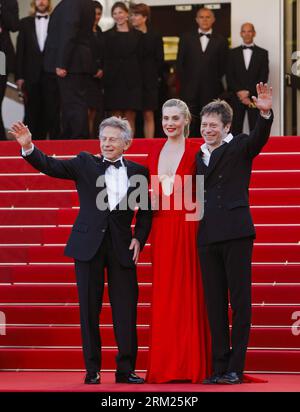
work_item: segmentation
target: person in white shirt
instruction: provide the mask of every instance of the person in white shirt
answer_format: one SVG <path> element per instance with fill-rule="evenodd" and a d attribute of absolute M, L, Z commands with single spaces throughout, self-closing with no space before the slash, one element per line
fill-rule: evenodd
<path fill-rule="evenodd" d="M 229 54 L 227 70 L 227 80 L 228 88 L 231 93 L 232 97 L 230 102 L 234 113 L 233 117 L 232 130 L 233 134 L 240 134 L 243 130 L 244 119 L 247 112 L 250 131 L 254 129 L 259 112 L 256 108 L 251 96 L 256 95 L 256 84 L 260 82 L 266 83 L 268 81 L 269 69 L 269 62 L 267 50 L 257 46 L 254 41 L 256 35 L 255 26 L 251 23 L 243 23 L 240 34 L 243 41 L 241 45 L 231 50 Z"/>
<path fill-rule="evenodd" d="M 60 115 L 59 92 L 57 80 L 55 76 L 44 72 L 43 68 L 44 58 L 44 51 L 50 15 L 52 9 L 51 0 L 35 0 L 31 2 L 32 10 L 32 15 L 21 20 L 19 34 L 17 40 L 17 49 L 16 80 L 18 88 L 24 99 L 25 111 L 25 116 L 24 120 L 30 129 L 34 139 L 46 139 L 47 135 L 51 139 L 56 139 L 60 137 Z"/>
<path fill-rule="evenodd" d="M 251 97 L 260 111 L 255 128 L 249 135 L 241 134 L 233 137 L 230 133 L 232 118 L 232 109 L 226 101 L 216 100 L 203 107 L 201 114 L 201 134 L 205 142 L 196 156 L 197 175 L 204 175 L 204 215 L 198 227 L 198 251 L 200 260 L 205 298 L 212 339 L 212 354 L 213 374 L 203 381 L 204 384 L 239 384 L 243 382 L 243 373 L 251 323 L 251 261 L 255 231 L 249 207 L 249 186 L 253 160 L 260 152 L 268 140 L 273 120 L 272 105 L 272 88 L 260 82 L 257 86 L 256 96 Z M 229 327 L 228 312 L 229 298 L 233 314 L 232 319 L 232 328 Z"/>
<path fill-rule="evenodd" d="M 104 120 L 101 124 L 99 134 L 102 156 L 96 156 L 86 152 L 81 152 L 73 159 L 59 160 L 45 154 L 33 144 L 31 134 L 27 126 L 20 122 L 12 125 L 10 134 L 21 145 L 23 158 L 39 171 L 53 177 L 74 180 L 80 201 L 80 210 L 65 249 L 65 255 L 74 258 L 79 298 L 83 352 L 87 373 L 85 379 L 85 384 L 99 384 L 101 365 L 101 340 L 99 330 L 99 317 L 102 305 L 104 289 L 104 273 L 107 268 L 109 298 L 112 309 L 114 329 L 118 350 L 117 359 L 116 383 L 140 384 L 145 381 L 134 373 L 138 347 L 136 321 L 137 314 L 138 286 L 136 268 L 140 252 L 145 244 L 151 228 L 152 214 L 148 192 L 148 170 L 143 166 L 125 159 L 123 155 L 132 143 L 132 131 L 127 120 L 114 117 Z M 145 200 L 138 202 L 134 196 L 137 183 L 142 179 L 144 183 L 139 191 L 140 198 Z M 136 220 L 133 234 L 131 227 L 135 215 Z"/>
<path fill-rule="evenodd" d="M 197 10 L 196 17 L 197 27 L 193 30 L 182 35 L 180 39 L 177 60 L 177 70 L 180 82 L 180 98 L 187 103 L 193 117 L 191 128 L 191 137 L 199 136 L 199 113 L 204 106 L 214 99 L 218 98 L 224 91 L 222 78 L 226 71 L 227 62 L 228 46 L 227 39 L 215 31 L 213 27 L 216 19 L 213 11 L 208 8 L 202 7 Z"/>

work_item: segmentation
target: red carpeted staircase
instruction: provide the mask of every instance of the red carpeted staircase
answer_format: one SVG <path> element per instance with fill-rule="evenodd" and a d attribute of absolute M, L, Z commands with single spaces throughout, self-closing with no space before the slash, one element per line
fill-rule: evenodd
<path fill-rule="evenodd" d="M 73 182 L 47 177 L 34 170 L 20 157 L 18 145 L 14 142 L 0 142 L 0 370 L 83 370 L 77 293 L 72 260 L 63 256 L 63 249 L 78 211 L 78 200 Z M 251 186 L 251 203 L 257 234 L 253 260 L 253 323 L 247 359 L 247 371 L 300 373 L 300 325 L 300 284 L 300 137 L 272 137 L 262 154 L 255 160 Z M 139 350 L 137 370 L 145 370 L 147 362 L 148 340 L 151 304 L 151 237 L 142 254 L 138 268 L 140 291 L 138 315 Z M 64 158 L 85 150 L 95 153 L 99 152 L 98 141 L 37 141 L 37 146 L 49 154 Z M 101 317 L 101 327 L 104 347 L 103 370 L 114 370 L 116 350 L 109 304 L 106 290 L 104 307 Z M 147 149 L 152 142 L 137 138 L 127 155 L 129 159 L 145 164 L 147 160 Z"/>

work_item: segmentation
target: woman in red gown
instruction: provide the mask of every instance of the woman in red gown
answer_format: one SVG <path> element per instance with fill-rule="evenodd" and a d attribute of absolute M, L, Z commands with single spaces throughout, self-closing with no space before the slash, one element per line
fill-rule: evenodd
<path fill-rule="evenodd" d="M 204 300 L 200 268 L 197 254 L 196 237 L 198 221 L 187 221 L 186 216 L 188 212 L 184 207 L 180 209 L 179 193 L 184 176 L 194 176 L 196 167 L 195 156 L 199 149 L 199 144 L 187 139 L 188 135 L 191 116 L 188 108 L 184 102 L 176 99 L 171 99 L 164 104 L 162 125 L 164 132 L 167 136 L 167 140 L 154 142 L 153 149 L 149 155 L 149 166 L 152 182 L 152 193 L 155 200 L 153 222 L 151 234 L 152 256 L 153 289 L 152 308 L 152 321 L 150 331 L 150 346 L 146 379 L 148 383 L 162 383 L 174 381 L 188 381 L 194 383 L 201 383 L 204 378 L 210 374 L 211 370 L 210 336 Z M 171 206 L 168 211 L 163 205 L 169 201 Z"/>

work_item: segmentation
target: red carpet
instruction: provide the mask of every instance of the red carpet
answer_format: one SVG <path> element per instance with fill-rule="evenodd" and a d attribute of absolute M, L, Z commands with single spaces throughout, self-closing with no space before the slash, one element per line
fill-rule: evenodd
<path fill-rule="evenodd" d="M 96 388 L 85 387 L 82 383 L 83 374 L 71 371 L 84 369 L 81 348 L 77 292 L 71 258 L 63 257 L 63 249 L 78 211 L 78 200 L 73 182 L 46 177 L 34 170 L 19 155 L 19 146 L 14 142 L 0 142 L 0 324 L 4 315 L 6 319 L 6 330 L 0 325 L 0 391 L 12 391 L 17 389 L 23 391 L 132 391 L 132 386 L 113 385 L 114 375 L 108 372 L 103 374 L 103 384 Z M 300 374 L 300 325 L 300 291 L 300 137 L 272 137 L 261 155 L 255 160 L 250 192 L 251 206 L 257 232 L 253 261 L 253 319 L 246 368 L 251 374 L 258 372 L 265 373 L 256 377 L 268 380 L 267 384 L 256 383 L 254 391 L 299 391 L 300 377 L 295 374 Z M 138 314 L 139 352 L 137 370 L 144 372 L 147 364 L 151 287 L 151 237 L 142 254 L 138 268 L 140 291 Z M 48 154 L 65 157 L 71 156 L 83 150 L 99 153 L 99 142 L 94 141 L 41 141 L 36 144 Z M 113 334 L 111 314 L 106 290 L 104 308 L 101 317 L 101 327 L 104 347 L 103 368 L 107 371 L 114 371 L 116 347 Z M 201 385 L 143 385 L 133 390 L 140 391 L 253 391 L 253 384 L 230 387 L 208 387 Z M 128 154 L 129 159 L 145 164 L 147 160 L 147 149 L 152 141 L 136 139 Z M 264 375 L 268 373 L 293 374 L 289 375 Z M 13 373 L 17 371 L 37 371 Z"/>
<path fill-rule="evenodd" d="M 300 384 L 300 375 L 258 375 L 258 378 L 265 379 L 268 383 L 262 383 L 235 385 L 230 386 L 226 385 L 208 385 L 184 383 L 174 384 L 152 384 L 136 385 L 114 384 L 114 373 L 102 373 L 100 385 L 85 385 L 82 383 L 84 378 L 84 373 L 74 372 L 53 372 L 49 373 L 43 372 L 0 372 L 0 392 L 80 392 L 96 392 L 100 393 L 109 392 L 145 392 L 149 393 L 162 392 L 257 392 L 299 392 Z"/>

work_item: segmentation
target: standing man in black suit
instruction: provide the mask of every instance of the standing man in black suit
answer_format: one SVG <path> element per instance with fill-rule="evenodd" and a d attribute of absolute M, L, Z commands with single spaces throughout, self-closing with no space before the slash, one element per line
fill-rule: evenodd
<path fill-rule="evenodd" d="M 50 176 L 67 179 L 75 181 L 81 207 L 65 250 L 66 255 L 74 258 L 79 296 L 82 338 L 84 356 L 87 372 L 85 384 L 100 384 L 101 354 L 101 341 L 99 331 L 99 315 L 101 310 L 104 287 L 104 269 L 107 268 L 109 297 L 111 302 L 115 335 L 118 347 L 116 383 L 141 383 L 145 381 L 134 373 L 137 353 L 137 336 L 136 325 L 138 290 L 136 267 L 140 251 L 145 244 L 151 227 L 152 215 L 148 193 L 148 172 L 146 168 L 136 163 L 126 160 L 123 156 L 124 151 L 131 145 L 132 133 L 128 121 L 114 117 L 103 120 L 100 126 L 100 143 L 102 154 L 101 158 L 82 151 L 77 157 L 70 160 L 58 160 L 46 155 L 33 145 L 29 129 L 20 122 L 12 126 L 12 135 L 22 145 L 22 155 L 36 169 Z M 136 222 L 133 236 L 131 228 L 136 202 L 131 202 L 137 177 L 142 178 L 144 184 L 139 193 L 145 204 L 141 200 L 136 216 Z"/>
<path fill-rule="evenodd" d="M 260 113 L 255 128 L 250 135 L 242 134 L 235 137 L 229 133 L 232 119 L 232 110 L 228 103 L 220 100 L 210 103 L 201 110 L 201 133 L 205 141 L 197 155 L 197 175 L 204 175 L 204 216 L 199 226 L 198 237 L 198 246 L 205 296 L 212 339 L 213 375 L 202 382 L 208 384 L 233 384 L 242 383 L 244 367 L 251 322 L 251 261 L 255 231 L 250 212 L 248 192 L 253 160 L 260 152 L 268 140 L 273 119 L 272 109 L 272 89 L 261 83 L 257 85 L 257 97 L 252 97 Z M 232 310 L 232 328 L 231 339 L 228 316 L 228 293 Z"/>
<path fill-rule="evenodd" d="M 48 30 L 48 35 L 45 48 L 45 55 L 44 64 L 46 72 L 55 73 L 58 77 L 62 110 L 62 126 L 63 128 L 62 137 L 68 139 L 89 138 L 88 123 L 88 109 L 86 95 L 88 78 L 92 70 L 92 63 L 91 38 L 95 16 L 95 10 L 93 6 L 92 0 L 61 0 L 54 10 L 51 17 Z"/>
<path fill-rule="evenodd" d="M 10 31 L 15 32 L 19 30 L 19 10 L 17 0 L 0 0 L 0 52 L 4 53 L 6 60 L 5 65 L 1 64 L 2 67 L 5 66 L 5 74 L 0 73 L 0 140 L 5 140 L 6 138 L 5 130 L 2 117 L 2 104 L 5 94 L 6 89 L 7 77 L 9 73 L 14 73 L 15 67 L 15 53 L 13 45 L 10 36 Z M 4 57 L 2 54 L 1 58 Z"/>
<path fill-rule="evenodd" d="M 242 45 L 231 50 L 229 54 L 227 73 L 228 90 L 232 92 L 232 102 L 233 114 L 232 133 L 235 135 L 243 132 L 243 126 L 245 114 L 247 113 L 250 130 L 254 129 L 259 112 L 253 103 L 251 96 L 256 95 L 256 85 L 261 82 L 265 83 L 268 81 L 269 67 L 268 51 L 254 44 L 254 40 L 256 33 L 253 23 L 244 23 L 241 27 L 241 36 L 243 40 Z"/>
<path fill-rule="evenodd" d="M 199 132 L 199 113 L 203 106 L 219 96 L 223 91 L 222 78 L 226 70 L 228 47 L 227 40 L 222 36 L 214 32 L 213 25 L 215 21 L 215 17 L 212 10 L 205 8 L 201 8 L 197 11 L 196 20 L 198 27 L 191 32 L 185 34 L 180 38 L 177 62 L 177 69 L 180 81 L 181 97 L 188 105 L 193 117 L 191 132 L 191 136 L 198 136 Z"/>
<path fill-rule="evenodd" d="M 60 137 L 60 111 L 58 82 L 55 74 L 51 73 L 45 73 L 44 68 L 44 49 L 46 40 L 51 9 L 51 0 L 34 0 L 32 3 L 33 14 L 21 20 L 19 34 L 17 39 L 16 80 L 19 90 L 24 93 L 25 115 L 24 122 L 28 125 L 34 139 L 46 139 L 49 132 L 49 139 L 56 139 Z"/>

